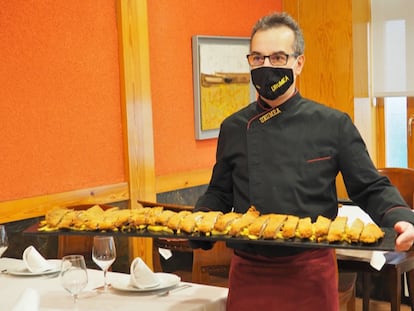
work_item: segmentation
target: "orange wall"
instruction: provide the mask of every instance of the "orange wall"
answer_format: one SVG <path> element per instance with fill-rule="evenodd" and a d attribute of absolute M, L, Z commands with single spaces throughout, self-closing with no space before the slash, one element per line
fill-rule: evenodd
<path fill-rule="evenodd" d="M 16 1 L 0 0 L 0 131 L 1 135 L 0 150 L 0 201 L 73 190 L 125 181 L 119 79 L 118 48 L 116 21 L 115 1 L 80 0 L 76 1 Z"/>
<path fill-rule="evenodd" d="M 193 0 L 150 0 L 148 4 L 151 82 L 153 110 L 155 162 L 156 176 L 164 175 L 196 169 L 210 168 L 214 163 L 216 144 L 216 139 L 201 141 L 196 141 L 194 134 L 194 109 L 192 75 L 192 54 L 191 39 L 192 35 L 250 36 L 252 26 L 259 17 L 268 13 L 281 10 L 281 0 L 211 0 L 207 1 Z"/>
<path fill-rule="evenodd" d="M 16 1 L 0 0 L 0 131 L 1 135 L 0 164 L 0 202 L 46 194 L 56 193 L 125 181 L 119 77 L 118 36 L 116 25 L 116 0 L 97 0 Z M 249 36 L 252 25 L 259 16 L 281 9 L 281 0 L 147 0 L 150 33 L 151 75 L 156 176 L 202 168 L 210 168 L 214 161 L 216 140 L 196 141 L 194 135 L 191 35 Z"/>

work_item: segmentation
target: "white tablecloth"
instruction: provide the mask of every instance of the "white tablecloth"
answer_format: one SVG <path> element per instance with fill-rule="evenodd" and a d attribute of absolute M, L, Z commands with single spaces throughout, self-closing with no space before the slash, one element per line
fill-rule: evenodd
<path fill-rule="evenodd" d="M 357 218 L 359 218 L 365 223 L 374 223 L 374 222 L 370 216 L 358 206 L 352 205 L 344 205 L 338 209 L 338 216 L 344 216 L 348 217 L 348 224 L 351 225 L 353 221 Z"/>
<path fill-rule="evenodd" d="M 128 310 L 173 311 L 185 311 L 189 310 L 200 311 L 216 311 L 225 310 L 226 299 L 228 290 L 225 288 L 189 283 L 190 287 L 174 292 L 167 296 L 158 296 L 153 293 L 148 293 L 126 292 L 111 290 L 107 293 L 98 293 L 92 289 L 103 284 L 103 271 L 88 269 L 88 274 L 89 280 L 88 285 L 78 302 L 78 311 L 88 310 L 89 311 L 95 310 L 100 311 L 109 310 L 130 311 Z M 8 311 L 12 310 L 14 306 L 24 294 L 29 293 L 33 294 L 32 288 L 37 293 L 40 300 L 39 311 L 64 310 L 74 310 L 73 301 L 69 293 L 64 290 L 60 283 L 59 275 L 29 276 L 15 276 L 2 272 L 0 275 L 0 310 Z M 7 269 L 16 264 L 21 264 L 21 260 L 6 258 L 0 258 L 0 271 Z M 123 274 L 111 272 L 107 274 L 110 281 L 118 277 Z"/>

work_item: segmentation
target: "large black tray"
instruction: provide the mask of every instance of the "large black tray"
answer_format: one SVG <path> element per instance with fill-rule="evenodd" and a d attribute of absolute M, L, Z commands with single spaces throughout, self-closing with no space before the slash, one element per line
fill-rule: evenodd
<path fill-rule="evenodd" d="M 228 241 L 244 243 L 254 243 L 266 245 L 291 246 L 313 248 L 335 248 L 361 250 L 365 250 L 394 251 L 396 234 L 392 228 L 381 228 L 385 233 L 384 237 L 377 242 L 372 244 L 339 242 L 333 243 L 328 243 L 327 241 L 319 242 L 299 239 L 297 238 L 284 240 L 280 239 L 270 240 L 261 239 L 253 240 L 246 237 L 233 237 L 224 235 L 218 236 L 206 236 L 198 234 L 187 234 L 183 233 L 177 234 L 173 234 L 162 232 L 156 232 L 145 230 L 136 230 L 127 232 L 119 231 L 82 231 L 68 230 L 46 231 L 38 231 L 38 223 L 27 228 L 23 233 L 26 235 L 74 235 L 83 236 L 106 235 L 129 237 L 163 238 L 183 238 L 196 240 L 215 241 Z"/>

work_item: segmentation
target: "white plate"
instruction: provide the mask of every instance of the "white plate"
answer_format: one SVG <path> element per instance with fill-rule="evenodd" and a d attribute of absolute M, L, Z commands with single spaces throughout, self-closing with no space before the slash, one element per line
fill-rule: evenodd
<path fill-rule="evenodd" d="M 161 283 L 157 286 L 149 288 L 138 288 L 130 285 L 130 275 L 127 275 L 111 280 L 111 287 L 117 290 L 126 291 L 142 292 L 155 291 L 172 287 L 180 283 L 181 280 L 180 277 L 174 274 L 166 273 L 155 273 L 160 282 Z"/>
<path fill-rule="evenodd" d="M 38 276 L 52 274 L 59 272 L 61 268 L 61 260 L 48 260 L 53 266 L 52 268 L 46 271 L 40 272 L 32 272 L 28 270 L 23 262 L 11 268 L 7 269 L 7 273 L 11 275 L 18 276 Z"/>

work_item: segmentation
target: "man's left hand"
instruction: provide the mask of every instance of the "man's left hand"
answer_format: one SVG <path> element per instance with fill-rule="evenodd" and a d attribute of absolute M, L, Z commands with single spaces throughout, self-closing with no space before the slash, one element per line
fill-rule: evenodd
<path fill-rule="evenodd" d="M 405 221 L 400 221 L 395 224 L 394 229 L 397 232 L 398 236 L 396 240 L 396 244 L 395 249 L 397 251 L 406 251 L 410 250 L 413 245 L 414 239 L 414 228 L 413 224 L 410 223 Z"/>

